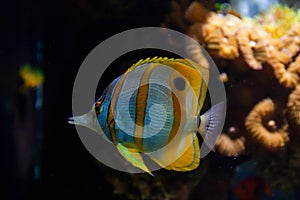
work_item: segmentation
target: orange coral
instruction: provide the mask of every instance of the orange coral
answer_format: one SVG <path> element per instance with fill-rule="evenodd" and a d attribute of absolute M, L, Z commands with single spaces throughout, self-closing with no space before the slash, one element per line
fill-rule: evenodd
<path fill-rule="evenodd" d="M 300 54 L 296 57 L 295 61 L 290 64 L 288 68 L 290 72 L 295 73 L 296 73 L 300 74 Z"/>
<path fill-rule="evenodd" d="M 270 99 L 264 99 L 256 105 L 254 107 L 248 115 L 245 121 L 245 125 L 247 130 L 250 134 L 248 135 L 260 144 L 267 149 L 272 150 L 276 150 L 285 146 L 285 144 L 289 139 L 288 133 L 286 132 L 287 126 L 288 125 L 284 125 L 279 129 L 272 131 L 270 131 L 265 127 L 264 122 L 269 117 L 273 114 L 275 110 L 275 106 L 272 100 Z"/>
<path fill-rule="evenodd" d="M 199 2 L 193 2 L 187 10 L 185 16 L 186 20 L 191 23 L 187 33 L 194 38 L 207 49 L 212 55 L 227 59 L 235 59 L 239 57 L 239 49 L 242 54 L 242 58 L 252 69 L 257 70 L 262 69 L 263 62 L 267 62 L 274 69 L 274 73 L 280 84 L 284 85 L 286 87 L 295 87 L 299 82 L 299 60 L 293 60 L 300 51 L 300 21 L 296 22 L 292 28 L 286 34 L 279 38 L 275 38 L 261 26 L 253 20 L 241 19 L 233 15 L 229 14 L 224 15 L 211 12 L 206 9 Z"/>
<path fill-rule="evenodd" d="M 293 91 L 289 96 L 287 106 L 289 120 L 299 129 L 300 127 L 300 85 L 297 85 L 295 89 Z"/>
<path fill-rule="evenodd" d="M 256 30 L 251 27 L 248 27 L 246 26 L 238 33 L 237 38 L 241 52 L 242 52 L 245 60 L 248 65 L 252 68 L 256 70 L 262 69 L 262 63 L 260 62 L 255 58 L 253 50 L 257 49 L 256 48 L 260 49 L 264 46 L 263 43 L 263 42 L 260 37 Z"/>
<path fill-rule="evenodd" d="M 286 70 L 285 65 L 279 62 L 273 65 L 274 73 L 278 80 L 281 84 L 287 87 L 295 87 L 299 81 L 299 77 L 297 73 L 292 72 L 288 69 L 289 70 Z"/>
<path fill-rule="evenodd" d="M 208 10 L 201 4 L 197 2 L 193 2 L 188 8 L 185 14 L 185 18 L 192 24 L 198 22 L 204 23 L 209 16 L 213 13 Z"/>
<path fill-rule="evenodd" d="M 206 47 L 210 50 L 216 50 L 218 51 L 220 47 L 220 44 L 222 40 L 222 33 L 220 29 L 215 29 L 217 28 L 213 25 L 209 24 L 205 24 L 204 26 L 203 24 L 203 35 L 204 41 L 206 45 Z"/>
<path fill-rule="evenodd" d="M 293 58 L 300 52 L 300 22 L 298 22 L 287 34 L 280 38 L 271 40 L 268 50 L 268 63 L 274 68 L 274 73 L 280 83 L 285 86 L 291 88 L 296 86 L 299 82 L 300 55 L 299 54 L 293 62 Z"/>
<path fill-rule="evenodd" d="M 207 11 L 200 3 L 194 2 L 188 9 L 185 16 L 188 21 L 192 24 L 189 28 L 189 35 L 197 39 L 201 43 L 209 50 L 218 52 L 218 56 L 227 59 L 234 59 L 239 57 L 239 48 L 244 55 L 245 60 L 248 64 L 248 65 L 254 69 L 261 69 L 261 62 L 265 61 L 266 55 L 264 39 L 256 31 L 253 27 L 249 28 L 243 25 L 245 22 L 239 18 L 231 14 L 223 15 Z M 205 13 L 208 15 L 205 17 L 201 16 Z"/>
<path fill-rule="evenodd" d="M 222 154 L 230 157 L 233 156 L 237 156 L 244 152 L 245 148 L 245 138 L 242 136 L 233 140 L 229 136 L 225 134 L 221 134 L 218 139 L 215 146 L 216 150 Z"/>

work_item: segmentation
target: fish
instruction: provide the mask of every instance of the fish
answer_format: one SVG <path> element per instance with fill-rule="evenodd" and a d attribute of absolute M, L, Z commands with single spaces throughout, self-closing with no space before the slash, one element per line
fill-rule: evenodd
<path fill-rule="evenodd" d="M 199 140 L 197 137 L 198 132 L 204 139 L 204 142 L 210 147 L 214 146 L 212 139 L 215 134 L 219 134 L 216 127 L 220 126 L 222 117 L 221 112 L 224 107 L 224 101 L 214 105 L 208 111 L 200 115 L 200 112 L 203 106 L 208 88 L 209 74 L 209 69 L 199 65 L 191 60 L 183 58 L 154 57 L 140 60 L 128 68 L 126 72 L 115 79 L 108 85 L 99 99 L 92 105 L 92 109 L 86 114 L 69 118 L 69 123 L 84 126 L 92 130 L 105 136 L 107 140 L 115 145 L 121 155 L 130 163 L 134 166 L 152 175 L 153 175 L 143 161 L 142 154 L 149 156 L 152 160 L 164 169 L 182 172 L 190 171 L 196 169 L 200 163 L 200 151 Z"/>

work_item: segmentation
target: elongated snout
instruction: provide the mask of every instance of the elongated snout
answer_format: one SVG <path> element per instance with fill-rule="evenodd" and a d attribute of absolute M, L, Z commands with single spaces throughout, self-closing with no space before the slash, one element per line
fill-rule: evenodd
<path fill-rule="evenodd" d="M 70 117 L 68 121 L 69 124 L 72 124 L 84 126 L 94 131 L 98 132 L 98 126 L 96 114 L 93 109 L 87 113 L 83 115 L 79 116 Z"/>

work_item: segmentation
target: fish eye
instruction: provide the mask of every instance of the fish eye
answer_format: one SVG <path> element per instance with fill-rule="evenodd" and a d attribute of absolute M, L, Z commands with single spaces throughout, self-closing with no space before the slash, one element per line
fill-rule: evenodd
<path fill-rule="evenodd" d="M 174 80 L 174 85 L 177 90 L 181 91 L 185 89 L 185 84 L 186 84 L 184 79 L 181 77 L 176 77 Z"/>
<path fill-rule="evenodd" d="M 100 106 L 96 105 L 98 106 L 95 106 L 95 110 L 96 112 L 100 112 Z"/>

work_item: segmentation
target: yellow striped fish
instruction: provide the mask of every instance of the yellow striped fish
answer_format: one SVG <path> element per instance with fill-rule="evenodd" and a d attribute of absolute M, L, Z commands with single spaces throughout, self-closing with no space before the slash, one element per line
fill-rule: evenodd
<path fill-rule="evenodd" d="M 213 128 L 219 125 L 220 121 L 220 108 L 211 109 L 200 117 L 200 111 L 204 103 L 209 75 L 208 69 L 200 66 L 193 62 L 187 59 L 173 59 L 167 58 L 155 57 L 141 60 L 129 68 L 125 73 L 114 80 L 106 89 L 103 94 L 94 104 L 91 111 L 82 116 L 70 118 L 69 123 L 82 125 L 98 132 L 100 127 L 108 139 L 115 145 L 122 156 L 134 166 L 139 168 L 150 174 L 152 174 L 143 161 L 141 153 L 148 155 L 152 160 L 165 169 L 179 171 L 189 171 L 197 168 L 200 162 L 200 149 L 197 135 L 197 131 L 204 139 L 208 134 L 215 134 Z"/>

